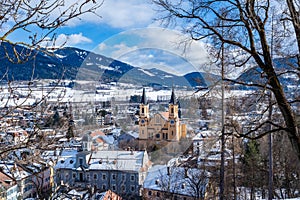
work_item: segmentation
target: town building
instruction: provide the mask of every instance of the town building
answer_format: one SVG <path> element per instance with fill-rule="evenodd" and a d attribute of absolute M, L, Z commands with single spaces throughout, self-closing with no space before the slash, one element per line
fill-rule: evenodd
<path fill-rule="evenodd" d="M 18 164 L 14 163 L 0 163 L 0 167 L 2 170 L 1 174 L 6 174 L 0 177 L 11 177 L 6 179 L 1 183 L 6 183 L 6 185 L 9 189 L 10 193 L 7 194 L 11 199 L 15 199 L 15 193 L 17 190 L 18 197 L 27 198 L 44 197 L 38 196 L 42 194 L 46 196 L 52 190 L 53 184 L 53 180 L 51 176 L 52 175 L 50 167 L 37 162 L 33 162 L 33 163 L 25 165 Z M 16 189 L 14 183 L 16 183 Z M 14 187 L 9 187 L 10 185 Z"/>
<path fill-rule="evenodd" d="M 18 189 L 17 184 L 12 177 L 9 176 L 1 171 L 0 174 L 0 200 L 17 200 L 18 198 Z"/>
<path fill-rule="evenodd" d="M 174 88 L 173 87 L 171 96 L 168 107 L 168 111 L 166 112 L 155 113 L 153 116 L 150 116 L 149 105 L 146 98 L 146 93 L 144 88 L 141 101 L 139 112 L 139 139 L 142 140 L 149 140 L 147 139 L 162 141 L 160 140 L 167 141 L 178 141 L 182 138 L 186 137 L 186 125 L 181 123 L 180 116 L 179 104 L 175 96 Z"/>
<path fill-rule="evenodd" d="M 123 197 L 126 197 L 130 199 L 135 199 L 141 196 L 142 186 L 149 168 L 151 167 L 151 163 L 149 159 L 146 151 L 97 151 L 93 152 L 89 151 L 83 151 L 79 152 L 75 150 L 70 150 L 64 149 L 55 167 L 56 171 L 56 183 L 59 185 L 67 185 L 71 188 L 93 188 L 98 192 L 102 192 L 110 190 Z"/>

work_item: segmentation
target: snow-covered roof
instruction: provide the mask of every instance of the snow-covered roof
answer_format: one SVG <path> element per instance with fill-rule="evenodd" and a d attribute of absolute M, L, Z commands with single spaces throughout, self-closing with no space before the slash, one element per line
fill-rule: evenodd
<path fill-rule="evenodd" d="M 71 169 L 75 168 L 76 160 L 76 156 L 74 157 L 63 157 L 59 158 L 59 161 L 58 159 L 56 166 L 55 164 L 55 169 L 62 169 L 60 168 L 67 169 Z"/>
<path fill-rule="evenodd" d="M 199 192 L 203 195 L 205 194 L 206 187 L 208 183 L 208 174 L 201 170 L 196 168 L 192 168 L 174 167 L 168 167 L 165 165 L 156 165 L 150 169 L 146 178 L 144 182 L 144 188 L 146 189 L 167 192 L 188 196 L 192 196 L 196 195 L 195 190 L 196 186 L 191 182 L 199 182 L 199 186 L 200 190 Z"/>
<path fill-rule="evenodd" d="M 97 152 L 92 154 L 89 164 L 90 164 L 89 170 L 120 170 L 137 171 L 138 173 L 143 166 L 143 159 L 145 152 L 143 151 L 99 151 Z"/>
<path fill-rule="evenodd" d="M 193 136 L 193 141 L 198 140 L 202 140 L 204 138 L 216 138 L 220 136 L 221 132 L 219 131 L 205 130 L 206 131 L 202 131 L 198 133 L 194 138 Z"/>
<path fill-rule="evenodd" d="M 143 162 L 148 162 L 147 158 L 148 158 L 146 151 L 99 151 L 91 153 L 86 152 L 86 161 L 90 163 L 88 163 L 88 170 L 124 170 L 140 172 L 146 163 Z M 70 151 L 63 151 L 62 155 L 59 158 L 55 167 L 55 169 L 75 169 L 76 165 L 76 155 L 80 152 L 74 152 Z"/>
<path fill-rule="evenodd" d="M 1 170 L 2 168 L 3 173 L 4 173 L 9 176 L 15 178 L 13 179 L 19 180 L 27 177 L 31 175 L 32 174 L 24 170 L 15 164 L 11 163 L 1 163 L 0 166 Z"/>

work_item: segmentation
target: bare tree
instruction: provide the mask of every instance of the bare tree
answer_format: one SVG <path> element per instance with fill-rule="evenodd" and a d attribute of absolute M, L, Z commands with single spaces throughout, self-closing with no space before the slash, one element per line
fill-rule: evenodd
<path fill-rule="evenodd" d="M 83 1 L 79 0 L 70 2 L 63 0 L 57 0 L 49 1 L 45 0 L 37 1 L 24 0 L 26 1 L 10 0 L 1 1 L 0 18 L 0 28 L 1 32 L 0 37 L 0 42 L 6 42 L 13 46 L 14 54 L 14 60 L 8 55 L 11 61 L 21 62 L 28 58 L 28 54 L 24 51 L 19 52 L 16 48 L 16 45 L 20 45 L 29 49 L 36 49 L 40 48 L 40 44 L 45 41 L 52 45 L 55 44 L 55 30 L 65 25 L 70 21 L 77 18 L 78 20 L 83 14 L 92 13 L 96 14 L 96 10 L 103 4 L 103 0 L 99 2 L 87 0 Z M 24 38 L 20 41 L 13 41 L 9 39 L 11 35 L 20 31 L 22 31 L 28 35 L 29 42 L 22 41 Z"/>
<path fill-rule="evenodd" d="M 2 63 L 0 79 L 0 131 L 8 134 L 1 139 L 0 156 L 0 161 L 9 163 L 13 162 L 17 164 L 21 162 L 24 166 L 28 163 L 35 164 L 34 159 L 40 160 L 40 154 L 45 150 L 56 149 L 57 139 L 50 135 L 45 134 L 40 130 L 44 128 L 49 128 L 46 123 L 49 119 L 50 128 L 55 128 L 59 131 L 64 132 L 70 127 L 70 117 L 66 116 L 54 116 L 50 113 L 54 112 L 53 106 L 57 106 L 61 100 L 66 96 L 65 88 L 60 87 L 64 75 L 64 71 L 59 72 L 56 83 L 50 87 L 46 87 L 43 81 L 39 82 L 34 75 L 36 68 L 35 63 L 38 53 L 51 54 L 50 47 L 60 48 L 65 44 L 56 44 L 56 30 L 61 27 L 66 25 L 73 20 L 80 20 L 80 17 L 87 14 L 92 14 L 97 15 L 96 10 L 103 4 L 103 0 L 99 1 L 81 0 L 72 1 L 58 0 L 43 0 L 39 1 L 25 0 L 2 0 L 0 4 L 0 41 L 1 59 L 8 62 Z M 25 72 L 21 71 L 17 73 L 29 73 L 27 81 L 16 81 L 10 71 L 10 63 L 19 66 L 26 63 L 31 66 L 31 70 Z M 44 175 L 34 174 L 35 178 L 33 182 L 40 196 L 43 191 L 43 183 Z M 20 134 L 16 129 L 17 126 L 21 127 L 26 139 L 16 141 L 4 139 Z M 58 124 L 54 127 L 50 122 L 53 117 L 57 117 Z M 25 37 L 18 39 L 12 39 L 14 34 L 23 34 Z M 31 116 L 25 120 L 26 113 Z M 40 94 L 38 98 L 36 95 L 38 90 Z M 57 93 L 55 97 L 51 97 L 53 93 Z M 9 130 L 13 136 L 9 135 Z M 25 128 L 28 129 L 26 133 Z"/>
<path fill-rule="evenodd" d="M 213 47 L 210 52 L 214 58 L 220 59 L 221 55 L 221 47 L 224 46 L 228 53 L 226 60 L 226 66 L 230 65 L 239 68 L 247 66 L 258 66 L 261 71 L 261 76 L 260 80 L 253 80 L 252 83 L 225 78 L 225 80 L 244 85 L 258 88 L 264 90 L 269 90 L 273 93 L 284 123 L 278 123 L 267 120 L 261 121 L 259 125 L 251 129 L 246 133 L 240 135 L 256 138 L 261 137 L 269 133 L 284 130 L 287 134 L 294 150 L 300 160 L 300 135 L 295 118 L 296 112 L 293 106 L 300 100 L 295 99 L 289 101 L 280 78 L 284 74 L 295 74 L 299 76 L 299 66 L 293 62 L 288 63 L 294 67 L 288 67 L 287 62 L 284 63 L 284 67 L 279 70 L 278 65 L 273 61 L 272 56 L 278 56 L 286 55 L 290 58 L 294 58 L 299 52 L 299 3 L 292 0 L 280 1 L 280 6 L 277 1 L 235 0 L 226 1 L 222 0 L 199 1 L 189 0 L 172 2 L 167 0 L 153 0 L 153 2 L 161 8 L 159 19 L 171 26 L 174 21 L 177 25 L 181 25 L 184 31 L 190 35 L 191 39 L 196 40 L 204 40 Z M 272 123 L 274 128 L 269 131 L 257 131 Z M 259 135 L 249 135 L 253 132 L 259 132 Z M 291 44 L 298 44 L 298 47 L 291 46 Z M 273 45 L 277 51 L 272 51 Z M 294 26 L 294 30 L 289 28 Z"/>

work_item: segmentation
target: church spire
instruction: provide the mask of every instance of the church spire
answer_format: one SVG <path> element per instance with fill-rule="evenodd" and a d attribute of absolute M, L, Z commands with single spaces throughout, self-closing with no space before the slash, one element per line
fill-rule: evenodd
<path fill-rule="evenodd" d="M 147 103 L 146 95 L 145 90 L 145 88 L 143 88 L 143 92 L 142 96 L 141 103 L 142 104 L 146 105 Z"/>
<path fill-rule="evenodd" d="M 171 98 L 169 103 L 175 105 L 177 103 L 176 100 L 175 94 L 174 91 L 174 87 L 172 87 L 172 91 Z"/>

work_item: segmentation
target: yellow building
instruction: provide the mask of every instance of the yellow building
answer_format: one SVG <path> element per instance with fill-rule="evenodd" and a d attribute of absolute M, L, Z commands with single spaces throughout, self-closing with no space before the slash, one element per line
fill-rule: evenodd
<path fill-rule="evenodd" d="M 160 140 L 169 141 L 178 141 L 182 138 L 186 136 L 186 124 L 181 124 L 179 110 L 179 106 L 175 96 L 174 89 L 172 91 L 171 98 L 169 104 L 168 112 L 155 113 L 152 118 L 150 117 L 149 108 L 149 104 L 147 103 L 145 89 L 143 89 L 142 99 L 140 104 L 139 125 L 139 140 L 146 140 L 148 139 L 162 141 Z"/>

